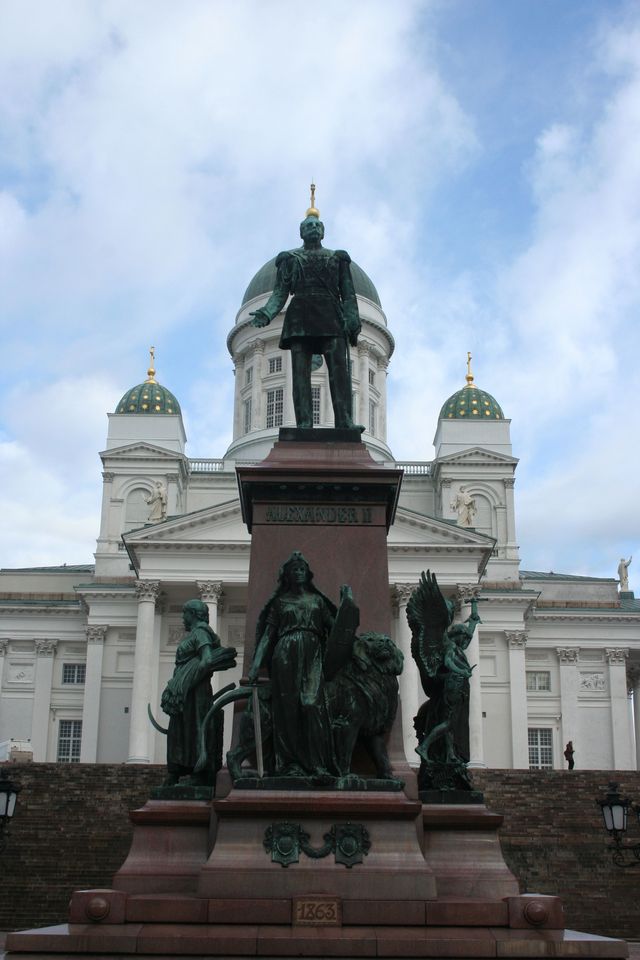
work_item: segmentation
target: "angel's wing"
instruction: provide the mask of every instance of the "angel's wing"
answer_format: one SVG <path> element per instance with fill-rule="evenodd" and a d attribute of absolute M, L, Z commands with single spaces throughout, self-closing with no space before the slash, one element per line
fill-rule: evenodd
<path fill-rule="evenodd" d="M 426 678 L 434 678 L 443 660 L 444 636 L 449 624 L 449 613 L 445 599 L 437 583 L 436 576 L 427 571 L 422 573 L 417 587 L 413 592 L 407 605 L 407 618 L 412 634 L 411 651 L 419 670 L 424 687 Z"/>

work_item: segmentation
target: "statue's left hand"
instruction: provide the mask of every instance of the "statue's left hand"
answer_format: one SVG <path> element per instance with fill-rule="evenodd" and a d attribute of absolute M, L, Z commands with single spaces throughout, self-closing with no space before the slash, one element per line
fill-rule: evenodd
<path fill-rule="evenodd" d="M 253 318 L 251 322 L 253 326 L 260 328 L 265 327 L 271 323 L 270 318 L 260 309 L 249 314 Z"/>

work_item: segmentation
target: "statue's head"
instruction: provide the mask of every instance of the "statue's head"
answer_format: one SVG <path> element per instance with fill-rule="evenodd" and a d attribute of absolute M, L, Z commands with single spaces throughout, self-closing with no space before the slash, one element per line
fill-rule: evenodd
<path fill-rule="evenodd" d="M 198 622 L 209 623 L 209 610 L 207 605 L 201 599 L 193 599 L 186 602 L 183 607 L 183 620 L 185 627 L 190 628 Z"/>
<path fill-rule="evenodd" d="M 300 235 L 303 241 L 321 241 L 324 237 L 324 224 L 315 216 L 311 215 L 304 218 L 300 225 Z"/>
<path fill-rule="evenodd" d="M 281 568 L 279 574 L 279 586 L 285 589 L 294 584 L 301 584 L 308 586 L 311 582 L 313 578 L 313 574 L 306 560 L 300 551 L 293 551 Z"/>

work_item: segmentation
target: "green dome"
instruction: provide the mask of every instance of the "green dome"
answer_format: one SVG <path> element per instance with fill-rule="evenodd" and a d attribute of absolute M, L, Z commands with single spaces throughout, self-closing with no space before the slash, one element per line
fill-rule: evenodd
<path fill-rule="evenodd" d="M 504 419 L 503 411 L 493 396 L 477 387 L 474 383 L 469 383 L 452 395 L 444 404 L 439 415 L 439 419 L 454 419 L 483 420 Z"/>
<path fill-rule="evenodd" d="M 255 275 L 247 287 L 242 301 L 243 305 L 254 298 L 271 292 L 275 286 L 277 273 L 275 263 L 275 257 L 263 266 Z M 379 296 L 374 285 L 367 275 L 353 260 L 350 265 L 356 294 L 368 299 L 381 307 Z"/>
<path fill-rule="evenodd" d="M 117 405 L 115 412 L 119 414 L 180 414 L 181 410 L 178 402 L 172 393 L 153 379 L 149 379 L 127 391 Z"/>

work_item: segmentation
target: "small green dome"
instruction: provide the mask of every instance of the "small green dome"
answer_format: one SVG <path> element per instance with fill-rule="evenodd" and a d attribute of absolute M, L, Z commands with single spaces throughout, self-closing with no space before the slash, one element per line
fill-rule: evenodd
<path fill-rule="evenodd" d="M 242 301 L 243 305 L 254 298 L 271 292 L 275 286 L 277 274 L 274 258 L 269 261 L 258 271 L 250 282 L 246 290 Z M 367 275 L 355 262 L 351 260 L 351 270 L 356 294 L 368 299 L 381 307 L 379 296 L 373 283 Z"/>
<path fill-rule="evenodd" d="M 504 419 L 504 415 L 500 406 L 492 395 L 478 388 L 474 383 L 466 385 L 451 396 L 444 404 L 439 415 L 439 419 L 500 420 Z"/>
<path fill-rule="evenodd" d="M 181 414 L 179 403 L 171 392 L 151 378 L 127 391 L 117 405 L 115 412 L 119 414 Z"/>

